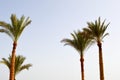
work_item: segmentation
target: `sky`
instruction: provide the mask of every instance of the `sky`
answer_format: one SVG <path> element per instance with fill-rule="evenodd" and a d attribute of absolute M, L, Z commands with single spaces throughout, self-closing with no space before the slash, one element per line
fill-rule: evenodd
<path fill-rule="evenodd" d="M 79 55 L 77 51 L 73 48 L 69 46 L 64 46 L 64 43 L 59 42 L 65 38 L 71 38 L 70 32 L 71 33 L 75 30 L 80 30 L 85 27 L 87 26 L 87 22 L 95 21 L 99 17 L 101 17 L 101 21 L 102 20 L 106 19 L 106 24 L 110 22 L 110 24 L 106 32 L 108 32 L 110 36 L 106 36 L 103 41 L 103 52 L 104 66 L 105 80 L 120 80 L 120 68 L 119 70 L 120 65 L 119 60 L 120 62 L 120 55 L 119 51 L 120 45 L 119 39 L 120 41 L 119 33 L 120 35 L 120 19 L 119 21 L 120 15 L 120 4 L 119 6 L 120 1 L 118 0 L 10 0 L 4 1 L 6 0 L 1 0 L 0 5 L 0 21 L 4 21 L 10 23 L 10 18 L 11 14 L 15 14 L 19 18 L 23 15 L 27 18 L 28 16 L 32 20 L 31 24 L 26 27 L 19 39 L 18 42 L 17 51 L 16 49 L 16 54 L 22 55 L 26 57 L 26 59 L 25 63 L 30 63 L 33 65 L 28 71 L 26 70 L 23 71 L 19 74 L 16 77 L 17 80 L 35 80 L 33 79 L 40 80 L 79 80 L 81 79 Z M 84 63 L 85 67 L 85 79 L 88 80 L 99 80 L 99 75 L 98 54 L 98 49 L 96 44 L 95 44 L 87 50 L 84 55 L 85 61 Z M 10 37 L 5 34 L 0 33 L 0 61 L 2 57 L 6 58 L 11 54 L 12 46 L 12 40 Z M 9 72 L 8 68 L 4 65 L 0 64 L 0 80 L 9 80 Z"/>

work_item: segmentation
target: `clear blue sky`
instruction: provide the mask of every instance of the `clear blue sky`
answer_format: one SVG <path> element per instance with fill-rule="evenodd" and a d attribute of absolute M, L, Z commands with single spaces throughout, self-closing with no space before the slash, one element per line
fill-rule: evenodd
<path fill-rule="evenodd" d="M 0 5 L 0 20 L 7 21 L 5 22 L 10 22 L 10 17 L 12 13 L 16 14 L 19 18 L 23 15 L 24 15 L 31 18 L 32 22 L 24 31 L 18 42 L 18 45 L 16 53 L 24 56 L 27 58 L 25 63 L 32 63 L 33 67 L 28 70 L 30 71 L 24 71 L 17 75 L 17 80 L 80 80 L 80 69 L 79 54 L 72 47 L 66 46 L 64 47 L 62 43 L 59 42 L 64 38 L 70 38 L 70 33 L 76 30 L 80 29 L 80 30 L 84 27 L 86 27 L 86 22 L 88 21 L 92 21 L 96 20 L 99 16 L 103 19 L 102 20 L 106 19 L 106 23 L 110 22 L 109 29 L 108 27 L 107 31 L 110 35 L 104 39 L 103 45 L 104 61 L 105 79 L 108 80 L 120 80 L 120 75 L 119 77 L 120 71 L 120 62 L 119 64 L 120 58 L 120 41 L 120 36 L 119 38 L 120 30 L 120 18 L 120 1 L 118 0 L 10 0 L 4 1 L 6 0 L 1 0 Z M 96 45 L 94 45 L 94 46 L 88 49 L 85 53 L 85 79 L 88 80 L 99 80 L 99 75 L 98 54 L 98 50 Z M 6 58 L 11 54 L 12 46 L 12 39 L 4 34 L 0 34 L 0 58 L 6 57 L 4 58 Z M 9 70 L 4 65 L 0 65 L 0 80 L 8 80 L 9 78 Z"/>

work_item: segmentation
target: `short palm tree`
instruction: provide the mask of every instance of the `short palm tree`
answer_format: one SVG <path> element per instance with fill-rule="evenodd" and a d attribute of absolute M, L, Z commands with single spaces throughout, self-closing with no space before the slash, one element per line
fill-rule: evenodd
<path fill-rule="evenodd" d="M 88 28 L 84 28 L 83 30 L 87 32 L 89 33 L 87 34 L 90 34 L 93 38 L 96 43 L 97 41 L 97 45 L 99 49 L 99 61 L 100 75 L 100 80 L 104 80 L 104 71 L 103 60 L 102 47 L 102 41 L 104 37 L 108 35 L 108 33 L 105 33 L 106 30 L 109 24 L 109 23 L 105 25 L 105 19 L 102 23 L 100 18 L 99 16 L 98 20 L 97 20 L 94 22 L 88 22 L 87 25 L 88 23 Z"/>
<path fill-rule="evenodd" d="M 5 33 L 10 36 L 13 40 L 13 47 L 12 51 L 12 55 L 11 59 L 12 57 L 11 61 L 10 74 L 10 80 L 14 80 L 14 73 L 15 75 L 14 71 L 15 72 L 14 68 L 15 64 L 15 56 L 17 44 L 17 42 L 25 27 L 29 25 L 31 23 L 31 19 L 30 21 L 29 16 L 26 20 L 24 16 L 22 16 L 19 20 L 14 13 L 13 15 L 12 13 L 10 20 L 11 18 L 11 24 L 7 23 L 3 21 L 0 21 L 0 25 L 1 27 L 0 31 Z"/>
<path fill-rule="evenodd" d="M 79 31 L 77 32 L 74 31 L 74 33 L 71 33 L 72 37 L 74 38 L 72 39 L 64 39 L 61 41 L 65 43 L 65 45 L 69 45 L 76 49 L 80 55 L 81 69 L 81 80 L 84 80 L 84 53 L 85 49 L 86 49 L 92 44 L 92 40 L 88 34 L 84 32 Z"/>
<path fill-rule="evenodd" d="M 15 76 L 22 71 L 26 69 L 28 70 L 30 66 L 31 68 L 32 64 L 25 64 L 23 65 L 24 62 L 26 58 L 21 55 L 19 55 L 15 57 Z M 9 59 L 2 58 L 2 59 L 1 63 L 5 64 L 8 68 L 10 72 L 11 61 L 11 57 L 12 59 L 11 55 L 7 58 Z M 15 77 L 15 79 L 16 79 L 16 78 Z"/>

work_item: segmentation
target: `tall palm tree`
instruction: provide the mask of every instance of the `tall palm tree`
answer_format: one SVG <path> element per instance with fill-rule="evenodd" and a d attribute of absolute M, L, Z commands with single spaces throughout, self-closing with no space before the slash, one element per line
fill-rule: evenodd
<path fill-rule="evenodd" d="M 15 57 L 15 76 L 22 71 L 26 69 L 28 70 L 30 66 L 31 68 L 32 64 L 25 64 L 23 65 L 24 62 L 26 58 L 21 55 L 19 55 Z M 11 61 L 11 57 L 12 59 L 11 55 L 7 58 L 9 59 L 2 58 L 2 59 L 1 63 L 5 64 L 8 68 L 10 72 Z M 15 80 L 17 79 L 15 78 L 14 78 Z"/>
<path fill-rule="evenodd" d="M 79 31 L 77 32 L 74 31 L 74 33 L 71 33 L 71 34 L 73 38 L 74 39 L 64 39 L 61 41 L 65 43 L 65 45 L 69 45 L 76 49 L 80 55 L 80 59 L 81 65 L 80 63 L 81 67 L 81 79 L 84 80 L 85 80 L 84 77 L 84 53 L 85 49 L 87 49 L 92 43 L 92 41 L 90 40 L 92 40 L 87 33 Z"/>
<path fill-rule="evenodd" d="M 103 60 L 102 47 L 102 41 L 104 37 L 108 35 L 108 33 L 105 33 L 106 30 L 109 24 L 109 23 L 105 25 L 105 19 L 102 23 L 100 18 L 99 16 L 98 20 L 97 20 L 94 22 L 88 22 L 87 25 L 88 23 L 88 28 L 84 28 L 83 30 L 87 32 L 88 32 L 88 34 L 92 35 L 95 42 L 97 42 L 97 44 L 99 51 L 99 64 L 100 76 L 100 80 L 104 80 L 104 71 Z"/>
<path fill-rule="evenodd" d="M 31 19 L 30 21 L 29 16 L 26 20 L 24 16 L 22 16 L 19 20 L 14 13 L 13 15 L 12 13 L 10 20 L 11 18 L 11 24 L 9 23 L 3 22 L 5 21 L 0 21 L 0 25 L 2 28 L 0 30 L 3 30 L 0 32 L 3 32 L 10 36 L 13 40 L 13 47 L 12 51 L 12 55 L 11 59 L 12 57 L 11 61 L 10 74 L 10 80 L 14 80 L 14 76 L 15 72 L 14 74 L 15 69 L 14 71 L 15 61 L 15 56 L 17 44 L 17 42 L 25 27 L 29 25 L 31 23 Z"/>

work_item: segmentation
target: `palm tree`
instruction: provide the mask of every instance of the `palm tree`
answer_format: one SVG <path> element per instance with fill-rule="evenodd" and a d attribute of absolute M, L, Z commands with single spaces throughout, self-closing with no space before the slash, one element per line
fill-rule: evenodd
<path fill-rule="evenodd" d="M 82 80 L 84 80 L 84 53 L 85 49 L 87 49 L 92 43 L 92 41 L 90 40 L 92 40 L 87 33 L 79 31 L 77 32 L 73 31 L 75 32 L 70 34 L 72 35 L 73 39 L 63 39 L 62 42 L 65 42 L 65 45 L 69 45 L 76 49 L 80 55 L 80 59 L 81 65 L 80 63 L 81 67 L 81 76 Z"/>
<path fill-rule="evenodd" d="M 102 23 L 100 18 L 99 16 L 98 21 L 97 19 L 94 23 L 92 22 L 88 22 L 87 25 L 88 23 L 88 28 L 84 28 L 83 30 L 87 32 L 89 33 L 87 34 L 91 34 L 89 35 L 93 36 L 94 41 L 97 42 L 98 50 L 99 48 L 99 64 L 100 76 L 100 80 L 104 80 L 104 68 L 103 63 L 103 59 L 102 55 L 103 57 L 102 50 L 102 41 L 104 37 L 108 35 L 108 33 L 105 33 L 106 30 L 109 24 L 109 23 L 105 25 L 105 19 Z"/>
<path fill-rule="evenodd" d="M 31 68 L 32 64 L 25 64 L 23 65 L 24 62 L 26 58 L 21 55 L 19 55 L 15 57 L 15 76 L 22 71 L 26 69 L 28 70 L 30 66 Z M 7 58 L 9 59 L 2 58 L 2 59 L 1 63 L 5 64 L 8 68 L 10 72 L 11 60 L 12 59 L 11 55 Z M 13 79 L 16 80 L 16 78 Z"/>
<path fill-rule="evenodd" d="M 31 23 L 31 19 L 30 21 L 29 16 L 26 20 L 24 16 L 22 16 L 19 20 L 14 13 L 13 15 L 12 13 L 10 20 L 11 18 L 11 24 L 4 22 L 5 21 L 0 21 L 0 25 L 2 28 L 1 29 L 2 31 L 0 32 L 3 32 L 10 36 L 13 40 L 13 47 L 12 51 L 12 55 L 11 59 L 12 57 L 11 61 L 10 74 L 10 80 L 14 80 L 14 73 L 15 75 L 14 71 L 15 72 L 14 68 L 15 64 L 15 56 L 17 44 L 17 42 L 25 27 L 29 25 Z"/>

